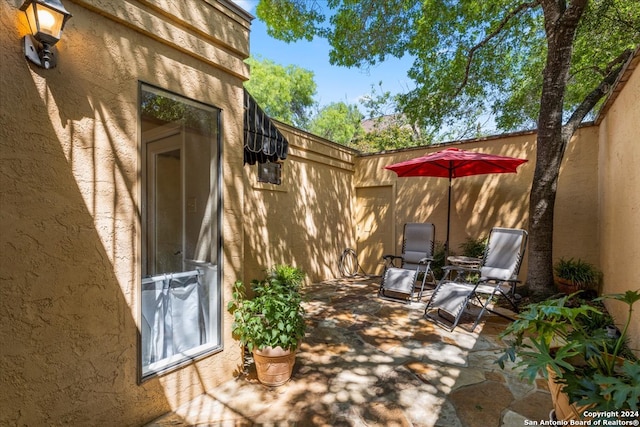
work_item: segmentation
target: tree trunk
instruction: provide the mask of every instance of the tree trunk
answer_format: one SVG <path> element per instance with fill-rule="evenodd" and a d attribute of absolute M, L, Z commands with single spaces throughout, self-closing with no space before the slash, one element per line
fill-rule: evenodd
<path fill-rule="evenodd" d="M 552 256 L 554 209 L 559 171 L 566 145 L 572 134 L 563 134 L 564 96 L 568 80 L 575 33 L 579 21 L 587 2 L 583 0 L 572 2 L 567 10 L 563 1 L 543 0 L 541 4 L 543 9 L 548 48 L 545 68 L 543 74 L 543 85 L 538 123 L 538 130 L 536 152 L 536 164 L 530 196 L 529 227 L 530 232 L 527 283 L 528 290 L 536 297 L 542 297 L 553 293 L 553 281 Z"/>

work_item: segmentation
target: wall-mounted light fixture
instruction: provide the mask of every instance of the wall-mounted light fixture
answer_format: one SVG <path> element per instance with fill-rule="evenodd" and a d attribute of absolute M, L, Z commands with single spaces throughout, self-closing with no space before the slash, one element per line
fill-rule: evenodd
<path fill-rule="evenodd" d="M 71 14 L 67 11 L 59 0 L 26 0 L 20 9 L 25 12 L 32 34 L 24 37 L 24 50 L 26 58 L 37 65 L 47 69 L 53 68 L 56 64 L 56 60 L 53 46 L 60 40 L 61 34 L 64 27 Z"/>

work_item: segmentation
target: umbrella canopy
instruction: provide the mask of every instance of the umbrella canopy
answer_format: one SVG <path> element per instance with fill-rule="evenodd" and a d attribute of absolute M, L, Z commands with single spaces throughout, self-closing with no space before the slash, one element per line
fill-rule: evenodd
<path fill-rule="evenodd" d="M 413 177 L 417 176 L 430 177 L 442 177 L 449 178 L 447 225 L 447 230 L 445 246 L 445 252 L 448 256 L 449 241 L 452 179 L 467 176 L 500 173 L 516 173 L 517 167 L 526 162 L 526 159 L 515 158 L 468 151 L 455 148 L 448 148 L 437 152 L 431 153 L 414 159 L 386 166 L 384 168 L 393 171 L 400 177 Z"/>

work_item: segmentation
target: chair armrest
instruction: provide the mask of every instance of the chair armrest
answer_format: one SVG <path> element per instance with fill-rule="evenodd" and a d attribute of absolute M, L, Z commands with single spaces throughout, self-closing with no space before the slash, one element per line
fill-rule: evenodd
<path fill-rule="evenodd" d="M 431 262 L 435 259 L 432 257 L 425 257 L 419 260 L 419 264 L 428 264 L 426 263 Z"/>
<path fill-rule="evenodd" d="M 480 277 L 478 281 L 480 282 L 495 281 L 513 283 L 521 283 L 521 280 L 515 279 L 504 279 L 492 277 Z"/>
<path fill-rule="evenodd" d="M 384 266 L 385 270 L 390 267 L 396 267 L 396 260 L 403 260 L 403 257 L 401 256 L 386 254 L 388 255 L 383 255 L 382 260 L 383 258 Z"/>

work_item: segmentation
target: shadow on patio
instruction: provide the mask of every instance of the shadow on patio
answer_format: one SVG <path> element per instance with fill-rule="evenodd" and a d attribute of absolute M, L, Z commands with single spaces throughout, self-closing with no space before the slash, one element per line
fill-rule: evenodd
<path fill-rule="evenodd" d="M 318 426 L 523 426 L 526 419 L 539 421 L 546 418 L 552 408 L 551 397 L 543 379 L 532 385 L 519 380 L 516 371 L 502 370 L 494 363 L 503 346 L 497 336 L 509 321 L 495 315 L 487 314 L 475 333 L 468 332 L 471 320 L 450 333 L 423 318 L 425 303 L 400 304 L 376 298 L 379 278 L 356 278 L 326 281 L 308 286 L 305 293 L 308 300 L 306 307 L 309 326 L 305 339 L 298 354 L 293 379 L 279 388 L 268 388 L 258 383 L 253 363 L 249 359 L 241 376 L 186 404 L 150 424 L 156 426 L 206 425 L 211 426 L 279 426 L 283 425 Z"/>

